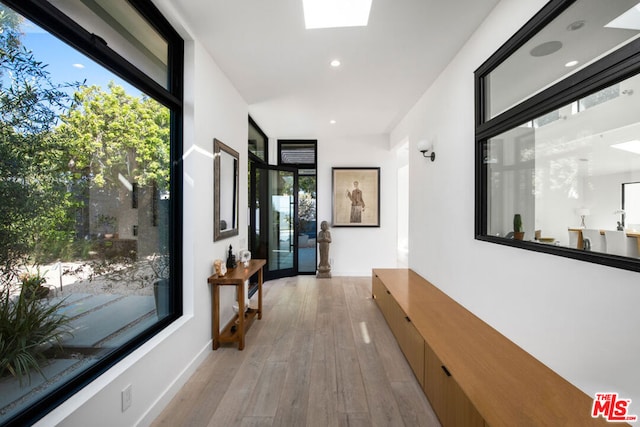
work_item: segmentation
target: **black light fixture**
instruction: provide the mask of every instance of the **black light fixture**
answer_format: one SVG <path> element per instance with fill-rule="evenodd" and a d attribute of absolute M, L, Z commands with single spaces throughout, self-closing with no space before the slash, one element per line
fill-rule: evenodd
<path fill-rule="evenodd" d="M 431 144 L 426 140 L 420 140 L 417 144 L 418 150 L 422 153 L 425 158 L 430 158 L 432 162 L 435 161 L 436 154 L 435 153 Z"/>

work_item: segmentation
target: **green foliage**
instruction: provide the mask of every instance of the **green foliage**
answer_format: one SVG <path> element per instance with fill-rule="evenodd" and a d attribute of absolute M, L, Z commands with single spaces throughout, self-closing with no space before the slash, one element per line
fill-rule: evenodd
<path fill-rule="evenodd" d="M 43 375 L 41 365 L 46 361 L 45 352 L 52 345 L 60 347 L 62 338 L 68 334 L 68 318 L 58 312 L 63 304 L 63 300 L 53 303 L 42 299 L 35 293 L 12 291 L 12 287 L 5 284 L 0 289 L 0 377 L 11 375 L 17 378 L 22 386 L 24 379 L 30 380 L 33 370 Z M 35 276 L 29 279 L 29 285 L 42 283 L 39 276 Z"/>
<path fill-rule="evenodd" d="M 0 206 L 0 272 L 16 271 L 17 266 L 30 262 L 46 262 L 77 257 L 86 246 L 78 242 L 88 234 L 88 226 L 77 223 L 78 213 L 87 210 L 89 188 L 93 186 L 116 188 L 120 175 L 131 183 L 135 182 L 142 186 L 155 182 L 159 191 L 168 188 L 169 174 L 169 110 L 153 100 L 128 96 L 122 87 L 111 84 L 107 92 L 96 86 L 89 87 L 76 84 L 54 84 L 45 65 L 35 59 L 32 53 L 22 45 L 20 31 L 21 17 L 0 4 L 0 193 L 4 202 Z M 73 97 L 66 95 L 70 88 L 76 89 Z"/>
<path fill-rule="evenodd" d="M 122 87 L 111 83 L 107 92 L 96 86 L 82 87 L 75 95 L 75 103 L 69 112 L 60 117 L 63 123 L 57 130 L 58 135 L 66 142 L 65 146 L 76 171 L 89 171 L 92 175 L 92 183 L 100 187 L 117 186 L 121 176 L 142 186 L 148 185 L 155 181 L 160 188 L 168 188 L 170 151 L 169 140 L 169 110 L 154 100 L 129 96 Z"/>
<path fill-rule="evenodd" d="M 309 224 L 316 219 L 316 202 L 310 193 L 299 192 L 298 203 L 299 234 L 304 234 L 310 230 L 307 229 Z"/>
<path fill-rule="evenodd" d="M 65 177 L 58 162 L 60 150 L 52 132 L 57 122 L 57 115 L 71 101 L 64 91 L 71 85 L 59 85 L 52 82 L 44 64 L 35 59 L 32 53 L 22 45 L 20 30 L 21 18 L 9 9 L 0 5 L 0 190 L 3 202 L 0 208 L 0 272 L 5 275 L 16 271 L 37 248 L 48 241 L 68 240 L 70 232 L 65 209 L 69 208 L 69 201 L 66 197 Z"/>

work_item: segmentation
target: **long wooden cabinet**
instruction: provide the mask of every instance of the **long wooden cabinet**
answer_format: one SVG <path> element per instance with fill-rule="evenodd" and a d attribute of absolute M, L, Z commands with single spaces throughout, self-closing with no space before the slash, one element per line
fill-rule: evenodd
<path fill-rule="evenodd" d="M 372 276 L 372 294 L 439 419 L 443 426 L 477 427 L 522 426 L 575 426 L 608 425 L 604 418 L 591 418 L 592 399 L 446 295 L 428 281 L 409 269 L 374 269 Z"/>
<path fill-rule="evenodd" d="M 398 343 L 422 387 L 424 387 L 424 340 L 412 323 L 410 318 L 406 314 L 391 295 L 382 282 L 374 276 L 373 281 L 373 292 L 384 316 Z"/>

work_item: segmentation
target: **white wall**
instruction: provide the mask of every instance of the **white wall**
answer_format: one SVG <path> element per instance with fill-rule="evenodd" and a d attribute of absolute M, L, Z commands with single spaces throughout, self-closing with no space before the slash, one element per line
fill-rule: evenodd
<path fill-rule="evenodd" d="M 332 167 L 380 167 L 380 227 L 331 227 L 332 242 L 330 248 L 329 256 L 332 261 L 332 276 L 371 276 L 371 268 L 396 268 L 396 245 L 397 225 L 396 198 L 397 172 L 396 157 L 389 149 L 388 135 L 373 135 L 346 138 L 322 137 L 318 139 L 317 169 L 318 191 L 317 219 L 319 224 L 323 219 L 331 223 L 332 201 Z"/>
<path fill-rule="evenodd" d="M 474 240 L 474 70 L 540 9 L 547 0 L 514 1 L 502 0 L 437 80 L 391 134 L 392 145 L 408 137 L 412 144 L 410 151 L 416 153 L 415 142 L 426 137 L 434 139 L 437 158 L 432 164 L 416 154 L 410 158 L 410 267 L 588 394 L 608 390 L 620 393 L 621 397 L 633 399 L 632 413 L 640 413 L 640 369 L 636 361 L 640 350 L 640 311 L 636 309 L 640 296 L 640 276 L 636 273 L 569 259 Z"/>
<path fill-rule="evenodd" d="M 95 427 L 106 426 L 148 425 L 160 412 L 199 364 L 211 352 L 211 295 L 206 280 L 212 272 L 212 263 L 215 258 L 225 259 L 228 245 L 233 244 L 234 252 L 247 246 L 246 228 L 240 227 L 240 236 L 213 243 L 213 139 L 217 138 L 240 153 L 240 188 L 247 188 L 247 162 L 248 106 L 198 42 L 186 41 L 185 63 L 184 184 L 184 316 L 57 408 L 37 424 L 43 426 L 57 425 L 85 427 L 88 422 Z M 235 296 L 232 288 L 221 290 L 222 304 L 221 323 L 233 316 L 231 307 Z M 188 41 L 188 31 L 183 28 L 178 20 L 179 13 L 170 6 L 158 5 Z M 121 390 L 132 384 L 132 406 L 125 412 L 121 413 Z M 240 191 L 240 206 L 247 206 L 247 193 Z M 246 209 L 240 208 L 239 223 L 246 224 Z"/>

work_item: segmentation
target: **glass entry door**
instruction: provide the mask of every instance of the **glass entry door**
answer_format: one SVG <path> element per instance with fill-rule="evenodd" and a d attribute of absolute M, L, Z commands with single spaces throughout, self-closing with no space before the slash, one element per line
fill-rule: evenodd
<path fill-rule="evenodd" d="M 297 186 L 297 171 L 292 168 L 264 165 L 252 163 L 250 182 L 251 187 L 250 234 L 252 257 L 266 259 L 267 263 L 265 267 L 265 280 L 291 276 L 297 274 L 297 258 L 296 225 L 297 199 L 294 190 Z"/>

